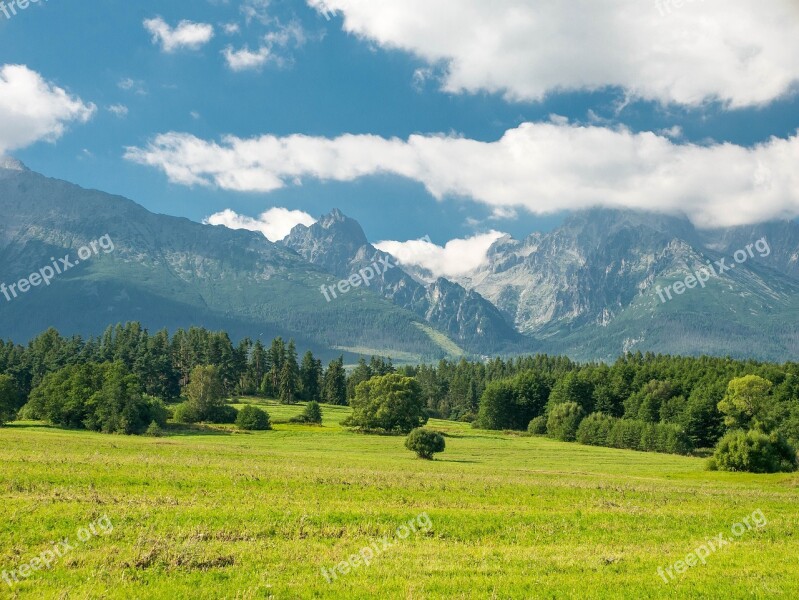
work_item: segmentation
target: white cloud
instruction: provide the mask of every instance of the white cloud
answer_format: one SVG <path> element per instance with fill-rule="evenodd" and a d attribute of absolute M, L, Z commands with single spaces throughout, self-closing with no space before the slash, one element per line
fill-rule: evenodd
<path fill-rule="evenodd" d="M 116 116 L 120 118 L 124 118 L 128 115 L 129 111 L 128 107 L 124 105 L 120 104 L 115 104 L 107 107 L 106 109 L 110 112 Z"/>
<path fill-rule="evenodd" d="M 207 218 L 204 222 L 213 225 L 221 225 L 233 229 L 242 229 L 260 232 L 272 242 L 276 242 L 285 238 L 296 225 L 300 224 L 310 226 L 317 221 L 303 211 L 274 207 L 261 214 L 257 219 L 239 214 L 229 209 L 215 214 Z"/>
<path fill-rule="evenodd" d="M 443 90 L 453 93 L 498 92 L 513 100 L 540 100 L 548 94 L 564 90 L 595 90 L 616 86 L 632 97 L 694 106 L 716 99 L 732 107 L 763 105 L 789 92 L 799 79 L 799 6 L 795 0 L 769 0 L 767 6 L 750 0 L 684 0 L 678 9 L 674 0 L 497 0 L 490 2 L 480 0 L 306 0 L 319 14 L 342 13 L 344 30 L 386 48 L 409 51 L 431 65 L 444 64 Z"/>
<path fill-rule="evenodd" d="M 146 30 L 152 34 L 152 40 L 154 44 L 160 44 L 163 51 L 169 53 L 181 48 L 198 49 L 213 39 L 214 29 L 212 25 L 201 23 L 196 23 L 186 20 L 181 20 L 175 28 L 170 27 L 160 16 L 144 20 L 143 24 Z"/>
<path fill-rule="evenodd" d="M 305 32 L 297 22 L 292 22 L 285 26 L 277 22 L 274 29 L 263 36 L 261 45 L 255 52 L 247 46 L 235 51 L 230 45 L 222 52 L 229 68 L 234 71 L 259 70 L 269 61 L 283 67 L 290 60 L 279 51 L 290 46 L 301 47 L 306 41 Z"/>
<path fill-rule="evenodd" d="M 247 47 L 235 51 L 231 46 L 222 51 L 229 68 L 234 71 L 257 70 L 261 68 L 270 60 L 271 54 L 270 49 L 264 46 L 260 48 L 256 51 L 252 51 Z"/>
<path fill-rule="evenodd" d="M 333 139 L 296 135 L 281 137 L 268 135 L 248 140 L 227 135 L 219 144 L 182 133 L 159 134 L 144 148 L 127 148 L 126 159 L 161 169 L 175 183 L 221 187 L 228 190 L 270 192 L 312 177 L 319 180 L 352 181 L 362 177 L 386 173 L 421 182 L 435 198 L 460 197 L 488 205 L 499 218 L 510 209 L 525 209 L 538 215 L 598 206 L 639 209 L 686 215 L 700 226 L 726 226 L 799 216 L 799 133 L 786 139 L 775 138 L 750 148 L 727 143 L 704 146 L 678 142 L 651 132 L 634 133 L 624 129 L 544 123 L 526 123 L 506 132 L 497 142 L 486 142 L 443 135 L 431 136 L 413 135 L 407 140 L 366 135 L 345 135 Z"/>
<path fill-rule="evenodd" d="M 413 265 L 428 269 L 435 277 L 457 277 L 468 273 L 488 263 L 487 252 L 493 243 L 506 234 L 492 230 L 487 233 L 464 239 L 455 239 L 450 241 L 443 247 L 425 240 L 414 240 L 405 242 L 391 241 L 378 242 L 375 247 L 394 256 L 401 265 Z"/>
<path fill-rule="evenodd" d="M 62 136 L 70 122 L 84 123 L 90 119 L 96 110 L 96 106 L 91 103 L 85 103 L 79 98 L 71 95 L 63 89 L 44 80 L 41 75 L 23 65 L 7 65 L 0 66 L 0 156 L 9 151 L 22 148 L 41 140 L 53 142 Z"/>
<path fill-rule="evenodd" d="M 228 35 L 234 35 L 240 33 L 240 26 L 235 23 L 226 23 L 222 25 L 223 32 Z"/>

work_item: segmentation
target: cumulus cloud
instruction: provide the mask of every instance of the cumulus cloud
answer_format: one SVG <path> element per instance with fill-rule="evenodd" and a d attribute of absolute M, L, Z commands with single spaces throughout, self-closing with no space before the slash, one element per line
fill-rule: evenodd
<path fill-rule="evenodd" d="M 267 63 L 271 56 L 270 49 L 264 46 L 255 51 L 251 51 L 247 46 L 238 50 L 234 50 L 231 46 L 223 50 L 223 55 L 229 68 L 234 71 L 255 70 L 259 69 Z"/>
<path fill-rule="evenodd" d="M 285 238 L 296 225 L 301 224 L 307 226 L 313 225 L 316 221 L 313 217 L 303 211 L 274 207 L 264 212 L 257 218 L 245 216 L 228 209 L 210 216 L 203 222 L 213 225 L 221 225 L 233 229 L 243 229 L 251 231 L 259 231 L 272 242 L 276 242 Z"/>
<path fill-rule="evenodd" d="M 418 266 L 428 270 L 436 277 L 458 277 L 474 270 L 488 262 L 487 253 L 492 244 L 506 234 L 492 230 L 487 233 L 464 239 L 455 239 L 450 241 L 443 247 L 425 240 L 414 240 L 405 242 L 393 241 L 383 241 L 374 245 L 379 249 L 394 256 L 400 264 Z"/>
<path fill-rule="evenodd" d="M 145 28 L 152 36 L 153 44 L 159 44 L 164 52 L 170 53 L 181 48 L 192 49 L 198 49 L 207 43 L 213 38 L 214 32 L 213 26 L 209 24 L 197 23 L 186 20 L 181 20 L 175 28 L 171 27 L 160 16 L 144 20 L 143 24 Z"/>
<path fill-rule="evenodd" d="M 795 0 L 770 0 L 767 6 L 747 0 L 720 0 L 684 1 L 679 8 L 673 0 L 570 0 L 498 0 L 491 2 L 480 0 L 306 0 L 319 14 L 341 13 L 344 30 L 381 46 L 410 52 L 431 65 L 444 64 L 443 90 L 453 93 L 501 92 L 510 100 L 540 100 L 550 93 L 565 90 L 597 90 L 609 87 L 620 88 L 631 97 L 692 106 L 717 100 L 731 107 L 764 105 L 789 92 L 799 79 L 799 7 Z"/>
<path fill-rule="evenodd" d="M 488 142 L 443 135 L 414 135 L 406 140 L 368 135 L 344 135 L 333 139 L 300 135 L 281 137 L 267 135 L 249 140 L 227 135 L 220 144 L 183 133 L 158 134 L 145 148 L 128 147 L 126 159 L 163 170 L 172 182 L 188 185 L 217 186 L 227 190 L 268 192 L 301 182 L 305 178 L 346 182 L 377 174 L 394 174 L 422 183 L 435 198 L 461 197 L 487 205 L 499 217 L 513 209 L 525 209 L 538 215 L 598 206 L 649 210 L 689 216 L 699 227 L 728 226 L 799 216 L 799 133 L 786 139 L 774 138 L 750 148 L 723 142 L 705 146 L 681 142 L 650 132 L 634 133 L 622 128 L 544 123 L 525 123 L 506 132 L 500 140 Z"/>
<path fill-rule="evenodd" d="M 63 89 L 44 80 L 41 75 L 23 65 L 7 65 L 0 66 L 0 155 L 12 150 L 19 149 L 41 140 L 53 142 L 63 135 L 68 124 L 72 122 L 84 123 L 88 121 L 96 111 L 96 106 L 68 93 Z"/>

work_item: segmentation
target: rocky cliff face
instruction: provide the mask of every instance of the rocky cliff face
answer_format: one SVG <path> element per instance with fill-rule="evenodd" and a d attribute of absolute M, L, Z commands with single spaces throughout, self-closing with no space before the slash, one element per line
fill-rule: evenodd
<path fill-rule="evenodd" d="M 457 343 L 472 352 L 495 352 L 510 349 L 522 339 L 495 307 L 476 292 L 467 290 L 458 284 L 441 279 L 428 284 L 401 269 L 394 258 L 371 245 L 358 222 L 335 210 L 310 227 L 298 225 L 282 243 L 310 262 L 342 279 L 346 279 L 366 269 L 381 272 L 369 280 L 369 288 L 399 307 L 412 311 L 433 327 L 447 334 Z"/>

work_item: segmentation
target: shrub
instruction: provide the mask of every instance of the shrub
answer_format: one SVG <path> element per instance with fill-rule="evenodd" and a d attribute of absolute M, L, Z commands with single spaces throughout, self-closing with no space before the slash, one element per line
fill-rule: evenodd
<path fill-rule="evenodd" d="M 249 405 L 242 408 L 239 412 L 235 424 L 239 429 L 251 431 L 263 431 L 271 429 L 271 424 L 270 417 L 267 412 L 254 406 Z"/>
<path fill-rule="evenodd" d="M 176 422 L 186 424 L 196 423 L 199 421 L 199 417 L 194 406 L 187 402 L 183 402 L 175 407 L 173 411 L 173 418 Z"/>
<path fill-rule="evenodd" d="M 146 431 L 145 435 L 152 437 L 160 437 L 163 435 L 163 431 L 160 425 L 156 421 L 152 421 Z"/>
<path fill-rule="evenodd" d="M 581 421 L 576 433 L 576 441 L 583 444 L 597 446 L 607 446 L 610 433 L 617 419 L 602 413 L 593 413 Z"/>
<path fill-rule="evenodd" d="M 220 424 L 234 424 L 238 417 L 239 411 L 234 407 L 227 404 L 224 404 L 214 407 L 209 410 L 205 421 L 209 423 Z"/>
<path fill-rule="evenodd" d="M 542 415 L 531 420 L 529 424 L 527 430 L 529 434 L 534 435 L 545 435 L 547 432 L 547 418 Z"/>
<path fill-rule="evenodd" d="M 550 412 L 547 422 L 547 434 L 554 438 L 563 441 L 574 441 L 576 438 L 576 433 L 580 423 L 585 416 L 583 409 L 576 402 L 568 402 L 555 405 Z"/>
<path fill-rule="evenodd" d="M 719 441 L 712 460 L 718 470 L 727 471 L 742 471 L 758 473 L 792 472 L 797 469 L 797 457 L 796 450 L 792 447 L 781 437 L 776 434 L 769 436 L 759 431 L 753 430 L 746 432 L 742 430 L 737 430 L 727 434 Z"/>
<path fill-rule="evenodd" d="M 406 448 L 416 453 L 418 457 L 423 459 L 432 460 L 434 453 L 439 453 L 445 451 L 445 439 L 440 433 L 430 430 L 422 428 L 416 428 L 408 436 L 405 443 Z"/>
<path fill-rule="evenodd" d="M 323 416 L 320 405 L 315 401 L 311 401 L 306 406 L 303 413 L 289 420 L 294 423 L 301 423 L 321 425 Z"/>

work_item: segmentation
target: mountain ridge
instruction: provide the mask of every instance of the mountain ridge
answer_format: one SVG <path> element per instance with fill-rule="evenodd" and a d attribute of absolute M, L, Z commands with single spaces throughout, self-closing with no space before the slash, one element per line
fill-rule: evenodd
<path fill-rule="evenodd" d="M 782 221 L 744 227 L 700 231 L 686 219 L 636 211 L 596 209 L 574 213 L 559 227 L 547 233 L 533 232 L 521 240 L 503 236 L 490 247 L 485 265 L 464 276 L 450 279 L 424 276 L 372 245 L 360 224 L 335 208 L 312 226 L 297 225 L 282 242 L 272 243 L 260 233 L 199 224 L 184 218 L 153 214 L 129 199 L 83 188 L 27 170 L 24 165 L 8 162 L 0 171 L 0 282 L 15 282 L 56 259 L 108 234 L 115 244 L 113 253 L 94 256 L 47 285 L 27 291 L 24 298 L 0 299 L 0 335 L 24 341 L 53 325 L 67 334 L 98 335 L 109 323 L 138 320 L 151 329 L 199 326 L 228 329 L 233 337 L 290 337 L 328 357 L 344 351 L 351 357 L 371 353 L 402 357 L 408 361 L 430 361 L 445 357 L 556 353 L 587 360 L 612 360 L 623 352 L 635 350 L 687 354 L 704 353 L 779 360 L 795 359 L 799 351 L 799 224 Z M 761 238 L 769 242 L 768 256 L 755 255 L 703 286 L 661 302 L 658 293 L 714 261 L 730 256 Z M 380 261 L 390 262 L 392 268 L 328 302 L 321 291 Z"/>

